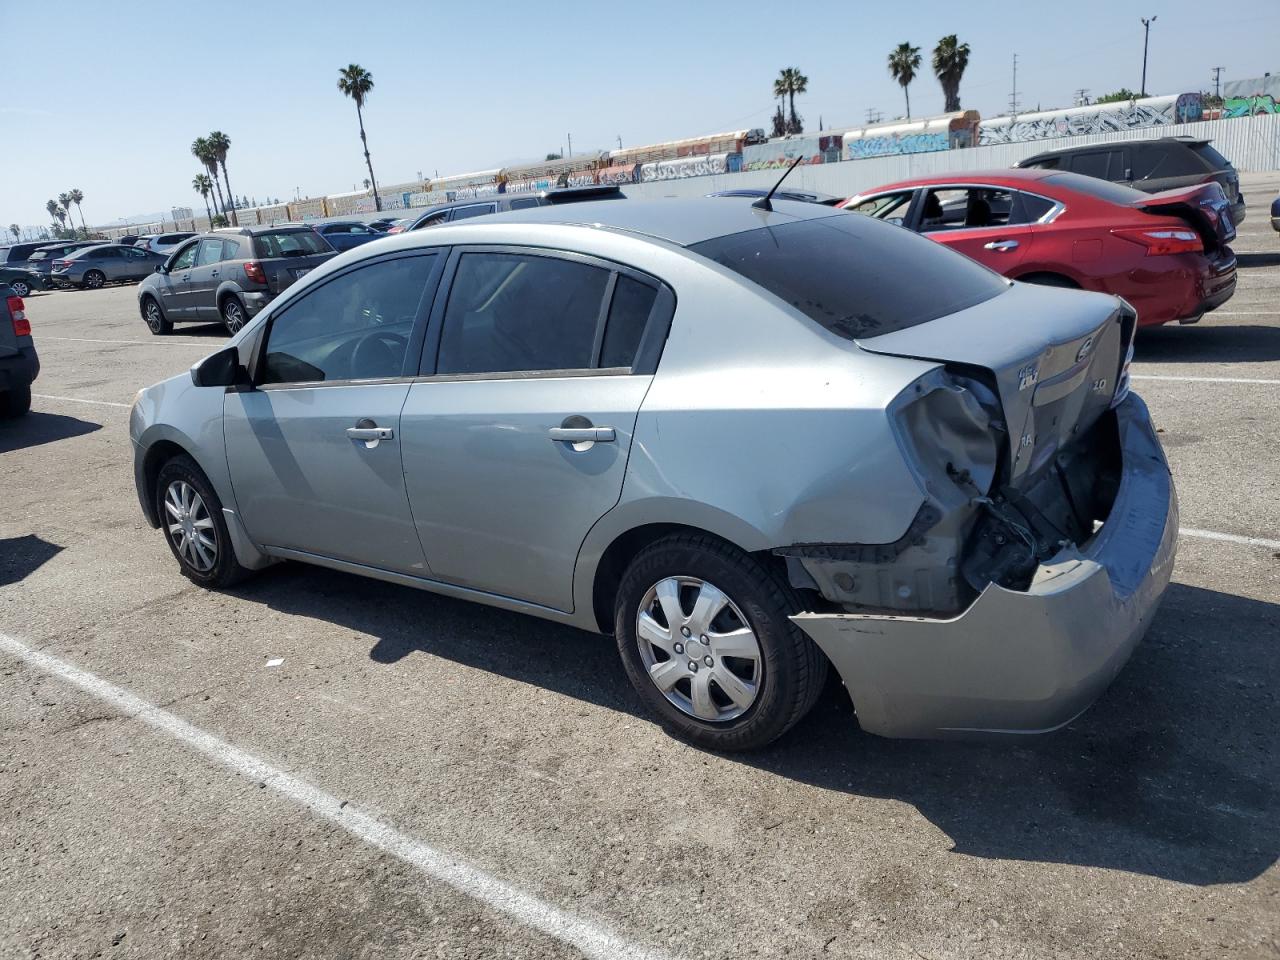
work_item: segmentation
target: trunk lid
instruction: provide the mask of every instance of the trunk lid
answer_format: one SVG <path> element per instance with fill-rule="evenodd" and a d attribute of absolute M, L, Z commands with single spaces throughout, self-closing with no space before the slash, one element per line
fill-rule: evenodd
<path fill-rule="evenodd" d="M 875 353 L 941 362 L 958 371 L 983 371 L 999 396 L 1008 442 L 1003 473 L 1007 486 L 1024 488 L 1065 444 L 1085 433 L 1110 406 L 1137 320 L 1134 312 L 1112 296 L 1014 283 L 1008 291 L 978 305 L 910 328 L 858 341 L 859 348 Z"/>
<path fill-rule="evenodd" d="M 1237 235 L 1230 213 L 1231 203 L 1219 182 L 1212 181 L 1194 186 L 1166 191 L 1148 196 L 1134 202 L 1130 205 L 1148 214 L 1177 217 L 1192 226 L 1200 236 L 1207 252 L 1212 252 L 1229 243 Z"/>
<path fill-rule="evenodd" d="M 335 256 L 337 252 L 330 251 L 316 254 L 280 257 L 261 261 L 268 283 L 268 287 L 273 296 L 282 292 L 311 270 Z"/>

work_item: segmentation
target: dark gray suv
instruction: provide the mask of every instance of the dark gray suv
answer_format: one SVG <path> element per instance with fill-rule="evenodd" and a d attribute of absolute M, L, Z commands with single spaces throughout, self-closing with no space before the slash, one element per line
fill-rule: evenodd
<path fill-rule="evenodd" d="M 166 262 L 139 285 L 139 310 L 153 335 L 169 333 L 176 322 L 223 322 L 231 333 L 237 332 L 257 312 L 300 277 L 336 254 L 327 241 L 308 225 L 227 228 L 196 236 L 177 248 Z"/>
<path fill-rule="evenodd" d="M 1240 192 L 1238 175 L 1232 164 L 1210 145 L 1210 141 L 1191 137 L 1166 137 L 1157 139 L 1111 142 L 1043 152 L 1019 161 L 1014 167 L 1063 170 L 1123 184 L 1150 194 L 1217 181 L 1230 203 L 1233 222 L 1238 225 L 1245 219 L 1245 200 Z"/>

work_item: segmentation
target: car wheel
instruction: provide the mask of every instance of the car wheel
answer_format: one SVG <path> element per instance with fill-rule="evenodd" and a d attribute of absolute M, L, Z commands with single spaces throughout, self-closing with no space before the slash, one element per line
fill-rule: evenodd
<path fill-rule="evenodd" d="M 24 298 L 30 296 L 31 288 L 29 282 L 22 280 L 14 280 L 9 283 L 10 287 L 17 296 Z"/>
<path fill-rule="evenodd" d="M 172 323 L 166 319 L 160 306 L 151 296 L 144 297 L 143 313 L 145 322 L 153 335 L 164 335 L 170 333 L 173 328 Z"/>
<path fill-rule="evenodd" d="M 669 732 L 690 742 L 716 750 L 745 750 L 766 746 L 800 720 L 814 704 L 826 681 L 827 661 L 820 651 L 788 618 L 802 607 L 792 588 L 752 557 L 707 535 L 679 535 L 659 540 L 639 553 L 624 573 L 615 602 L 615 638 L 628 677 L 639 694 Z"/>
<path fill-rule="evenodd" d="M 100 289 L 105 283 L 106 277 L 101 271 L 95 270 L 90 270 L 85 274 L 84 281 L 84 287 L 91 289 Z"/>
<path fill-rule="evenodd" d="M 226 588 L 244 578 L 250 572 L 236 561 L 219 499 L 202 472 L 192 459 L 184 455 L 169 460 L 160 470 L 156 486 L 156 507 L 166 539 L 185 576 L 199 585 L 212 588 Z"/>
<path fill-rule="evenodd" d="M 243 328 L 247 320 L 245 309 L 236 297 L 230 296 L 224 301 L 221 311 L 224 323 L 229 332 L 233 335 Z"/>
<path fill-rule="evenodd" d="M 7 417 L 17 417 L 25 414 L 30 410 L 32 398 L 30 384 L 11 388 L 0 396 L 0 415 Z"/>

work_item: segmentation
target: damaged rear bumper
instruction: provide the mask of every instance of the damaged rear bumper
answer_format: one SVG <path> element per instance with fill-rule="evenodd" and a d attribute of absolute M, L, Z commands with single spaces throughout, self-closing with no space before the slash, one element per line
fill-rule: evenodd
<path fill-rule="evenodd" d="M 1143 401 L 1132 393 L 1116 410 L 1123 461 L 1121 483 L 1107 521 L 1082 548 L 1067 547 L 1041 566 L 1025 593 L 990 584 L 962 614 L 945 620 L 880 615 L 803 613 L 792 618 L 825 652 L 850 691 L 862 727 L 869 732 L 890 737 L 934 737 L 1042 733 L 1065 725 L 1093 703 L 1120 670 L 1150 623 L 1172 573 L 1178 528 L 1177 500 L 1168 467 Z"/>

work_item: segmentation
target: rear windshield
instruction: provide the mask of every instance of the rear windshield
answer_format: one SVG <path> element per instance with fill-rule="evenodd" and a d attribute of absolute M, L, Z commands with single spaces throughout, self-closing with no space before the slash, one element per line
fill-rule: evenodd
<path fill-rule="evenodd" d="M 1216 170 L 1223 170 L 1231 167 L 1231 163 L 1207 142 L 1202 144 L 1193 144 L 1191 148 L 1196 153 Z"/>
<path fill-rule="evenodd" d="M 293 230 L 271 232 L 257 235 L 253 239 L 256 256 L 260 258 L 291 257 L 303 256 L 330 252 L 332 248 L 313 230 Z"/>
<path fill-rule="evenodd" d="M 993 272 L 935 242 L 897 226 L 881 223 L 866 217 L 844 214 L 755 229 L 694 244 L 690 249 L 738 273 L 776 295 L 830 331 L 846 339 L 868 338 L 912 327 L 983 302 L 1008 289 L 1005 281 Z"/>
<path fill-rule="evenodd" d="M 1083 193 L 1105 201 L 1122 205 L 1129 205 L 1147 198 L 1147 194 L 1133 188 L 1109 181 L 1079 174 L 1063 172 L 1046 177 L 1043 182 L 1055 186 Z"/>

